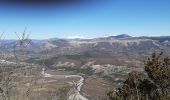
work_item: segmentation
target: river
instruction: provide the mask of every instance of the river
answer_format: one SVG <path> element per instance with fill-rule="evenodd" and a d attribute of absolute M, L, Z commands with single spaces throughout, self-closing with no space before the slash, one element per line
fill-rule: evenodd
<path fill-rule="evenodd" d="M 82 76 L 78 75 L 54 75 L 46 73 L 44 68 L 43 68 L 41 73 L 43 76 L 44 77 L 53 77 L 57 79 L 57 78 L 62 79 L 76 78 L 80 79 L 78 81 L 74 82 L 74 87 L 70 89 L 70 90 L 67 95 L 67 100 L 89 100 L 83 96 L 82 96 L 80 92 L 84 82 L 84 78 Z"/>

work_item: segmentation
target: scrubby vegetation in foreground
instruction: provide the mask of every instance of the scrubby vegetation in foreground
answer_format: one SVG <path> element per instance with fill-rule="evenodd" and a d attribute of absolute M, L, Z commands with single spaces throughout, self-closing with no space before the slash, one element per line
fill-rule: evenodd
<path fill-rule="evenodd" d="M 128 77 L 124 82 L 122 86 L 122 87 L 116 89 L 116 90 L 108 92 L 107 95 L 108 95 L 110 100 L 170 100 L 170 58 L 166 57 L 163 57 L 162 53 L 159 54 L 153 53 L 150 59 L 149 57 L 144 63 L 145 67 L 145 72 L 143 73 L 141 73 L 137 71 L 133 71 L 130 73 L 129 73 Z"/>

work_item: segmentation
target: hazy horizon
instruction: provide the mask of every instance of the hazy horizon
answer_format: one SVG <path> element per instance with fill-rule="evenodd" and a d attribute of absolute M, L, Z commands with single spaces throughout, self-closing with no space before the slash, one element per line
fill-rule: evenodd
<path fill-rule="evenodd" d="M 92 38 L 80 36 L 74 36 L 60 37 L 56 36 L 43 38 L 36 38 L 32 36 L 31 35 L 33 34 L 29 34 L 29 39 L 41 40 L 50 39 L 58 39 L 56 38 L 61 39 L 88 39 L 101 38 L 113 36 L 126 35 L 133 37 L 165 37 L 163 36 L 167 37 L 166 36 L 170 37 L 170 35 L 147 35 L 135 36 L 127 34 L 112 34 L 105 36 L 91 37 Z M 20 37 L 22 36 L 22 33 L 20 33 L 16 35 L 16 34 L 13 34 L 14 38 L 10 38 L 6 37 L 6 35 L 5 34 L 1 34 L 1 39 L 4 40 L 14 40 L 18 39 L 17 35 Z"/>

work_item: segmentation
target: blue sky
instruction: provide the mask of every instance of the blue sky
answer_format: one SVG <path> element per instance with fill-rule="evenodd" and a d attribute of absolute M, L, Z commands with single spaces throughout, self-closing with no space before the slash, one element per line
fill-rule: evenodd
<path fill-rule="evenodd" d="M 94 2 L 82 3 L 70 5 L 62 5 L 58 4 L 50 5 L 39 5 L 41 4 L 34 5 L 8 4 L 8 3 L 0 5 L 0 33 L 4 32 L 5 38 L 9 39 L 16 38 L 15 33 L 13 32 L 21 33 L 27 27 L 27 32 L 31 32 L 31 38 L 39 39 L 52 38 L 57 37 L 62 38 L 73 37 L 90 38 L 122 34 L 128 34 L 134 36 L 158 36 L 162 35 L 165 36 L 170 35 L 170 0 L 99 0 Z"/>

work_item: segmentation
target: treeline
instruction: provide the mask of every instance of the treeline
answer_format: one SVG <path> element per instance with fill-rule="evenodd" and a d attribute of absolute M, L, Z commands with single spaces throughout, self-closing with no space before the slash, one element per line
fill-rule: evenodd
<path fill-rule="evenodd" d="M 133 71 L 130 73 L 129 74 L 127 79 L 126 79 L 121 87 L 116 89 L 116 90 L 111 91 L 108 93 L 106 94 L 108 95 L 110 100 L 170 100 L 170 58 L 166 57 L 163 57 L 163 53 L 158 54 L 154 53 L 153 53 L 151 57 L 147 59 L 144 63 L 145 72 L 143 73 L 137 71 Z"/>

